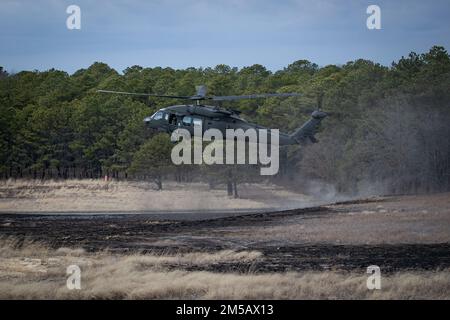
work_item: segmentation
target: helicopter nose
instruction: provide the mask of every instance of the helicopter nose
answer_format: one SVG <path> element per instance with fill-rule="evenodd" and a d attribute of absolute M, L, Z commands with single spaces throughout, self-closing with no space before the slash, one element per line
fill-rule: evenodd
<path fill-rule="evenodd" d="M 153 121 L 152 123 L 152 118 L 150 117 L 146 117 L 145 119 L 144 117 L 144 122 L 147 127 L 152 128 L 154 125 Z"/>
<path fill-rule="evenodd" d="M 322 119 L 328 116 L 328 114 L 322 111 L 318 110 L 317 110 L 313 112 L 311 116 L 316 119 Z"/>

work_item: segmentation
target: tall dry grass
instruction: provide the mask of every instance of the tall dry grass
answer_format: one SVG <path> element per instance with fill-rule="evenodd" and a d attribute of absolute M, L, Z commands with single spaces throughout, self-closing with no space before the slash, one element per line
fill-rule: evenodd
<path fill-rule="evenodd" d="M 205 266 L 210 264 L 250 262 L 263 258 L 259 252 L 249 251 L 237 252 L 228 250 L 214 253 L 192 253 L 173 255 L 138 254 L 118 255 L 106 251 L 98 253 L 88 253 L 81 249 L 61 248 L 55 251 L 37 243 L 19 243 L 9 239 L 0 241 L 0 299 L 7 299 L 244 299 L 450 299 L 450 270 L 413 272 L 405 272 L 382 276 L 382 290 L 369 291 L 366 286 L 367 274 L 335 272 L 270 273 L 256 274 L 249 271 L 245 273 L 220 273 L 201 271 L 184 271 L 185 266 Z M 76 263 L 81 269 L 81 290 L 69 290 L 66 286 L 66 267 Z"/>

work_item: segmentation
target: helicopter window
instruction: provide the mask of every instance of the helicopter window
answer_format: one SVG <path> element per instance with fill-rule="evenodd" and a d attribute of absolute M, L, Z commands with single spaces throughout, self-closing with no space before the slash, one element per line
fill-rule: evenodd
<path fill-rule="evenodd" d="M 169 119 L 169 114 L 165 113 L 164 116 L 164 118 L 167 122 Z"/>
<path fill-rule="evenodd" d="M 193 118 L 193 125 L 196 126 L 202 126 L 202 119 L 198 118 Z"/>
<path fill-rule="evenodd" d="M 188 116 L 185 116 L 182 121 L 183 121 L 183 125 L 190 126 L 192 122 L 192 117 Z"/>
<path fill-rule="evenodd" d="M 154 120 L 158 120 L 162 119 L 164 115 L 163 112 L 159 111 L 155 113 L 152 117 Z"/>

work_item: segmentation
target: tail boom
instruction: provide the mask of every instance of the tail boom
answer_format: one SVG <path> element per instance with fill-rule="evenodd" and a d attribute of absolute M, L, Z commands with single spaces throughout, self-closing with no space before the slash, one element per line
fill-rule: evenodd
<path fill-rule="evenodd" d="M 293 139 L 300 144 L 305 144 L 309 139 L 312 143 L 316 143 L 319 141 L 315 137 L 318 127 L 321 122 L 327 115 L 326 113 L 319 110 L 317 110 L 312 113 L 311 118 L 293 133 L 289 136 Z"/>

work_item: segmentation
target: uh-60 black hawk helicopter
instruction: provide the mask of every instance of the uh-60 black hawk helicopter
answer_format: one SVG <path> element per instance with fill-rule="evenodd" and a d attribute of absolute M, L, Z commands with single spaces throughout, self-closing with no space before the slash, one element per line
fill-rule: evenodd
<path fill-rule="evenodd" d="M 239 116 L 239 111 L 230 109 L 226 109 L 216 106 L 204 105 L 202 101 L 231 101 L 245 99 L 254 99 L 276 97 L 284 97 L 299 96 L 302 94 L 296 93 L 280 93 L 258 94 L 231 96 L 208 96 L 206 86 L 196 86 L 197 94 L 193 96 L 181 96 L 126 92 L 106 90 L 98 90 L 98 92 L 116 94 L 165 98 L 179 99 L 183 100 L 196 101 L 196 104 L 192 104 L 174 105 L 161 109 L 151 116 L 145 118 L 144 120 L 148 127 L 171 134 L 174 131 L 181 128 L 186 129 L 193 135 L 195 126 L 202 127 L 202 134 L 209 129 L 217 129 L 221 131 L 225 140 L 227 129 L 242 129 L 245 131 L 249 129 L 253 129 L 257 130 L 262 129 L 269 129 L 259 125 L 250 123 Z M 320 107 L 312 113 L 311 118 L 291 134 L 279 133 L 279 146 L 288 145 L 303 144 L 309 140 L 314 143 L 318 142 L 315 137 L 320 122 L 328 115 L 322 111 L 321 112 Z"/>

